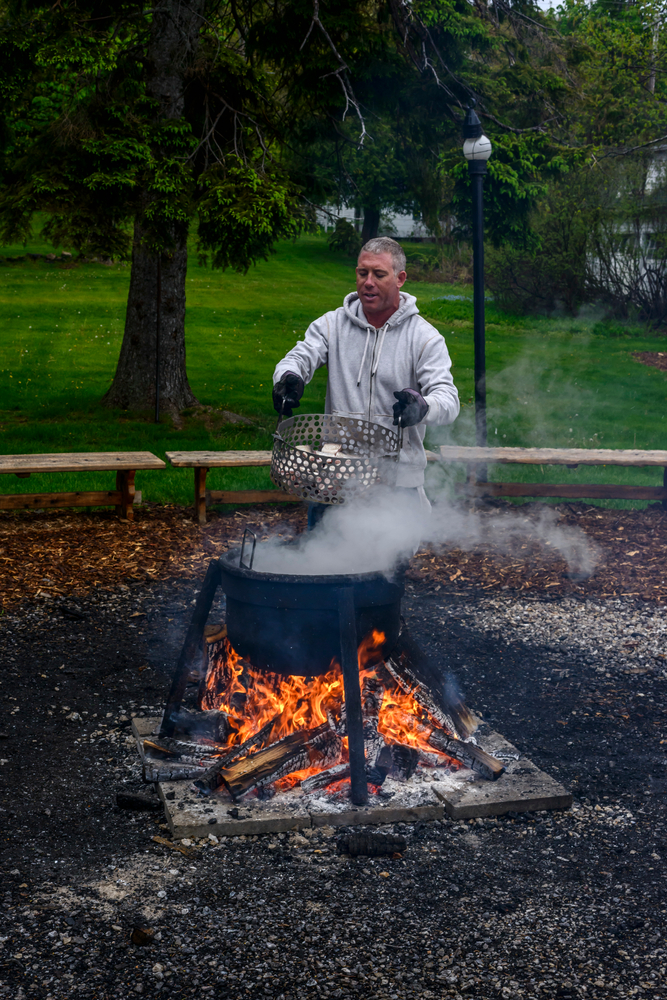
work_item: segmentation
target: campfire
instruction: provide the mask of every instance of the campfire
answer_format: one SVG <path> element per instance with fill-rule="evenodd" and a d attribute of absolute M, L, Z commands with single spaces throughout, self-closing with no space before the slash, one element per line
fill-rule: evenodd
<path fill-rule="evenodd" d="M 504 765 L 475 744 L 475 719 L 400 622 L 401 581 L 388 581 L 378 573 L 350 577 L 288 577 L 254 571 L 237 551 L 211 563 L 201 590 L 177 670 L 158 737 L 144 741 L 144 777 L 150 781 L 189 780 L 200 795 L 225 795 L 235 802 L 254 796 L 269 798 L 298 786 L 306 794 L 326 789 L 362 805 L 370 794 L 381 795 L 386 778 L 407 782 L 419 768 L 468 768 L 493 781 L 503 773 Z M 219 584 L 227 595 L 227 626 L 204 637 L 206 620 Z M 184 708 L 185 690 L 195 674 L 200 675 L 195 706 Z M 323 660 L 317 639 L 328 653 L 338 644 L 339 655 Z M 387 627 L 368 627 L 373 620 Z"/>

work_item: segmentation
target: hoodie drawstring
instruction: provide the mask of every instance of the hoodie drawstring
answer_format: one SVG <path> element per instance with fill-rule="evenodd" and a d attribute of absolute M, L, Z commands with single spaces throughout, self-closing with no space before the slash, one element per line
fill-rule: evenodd
<path fill-rule="evenodd" d="M 380 337 L 377 354 L 371 370 L 371 378 L 376 375 L 383 347 L 384 341 L 389 324 L 387 321 L 380 331 Z M 369 324 L 366 331 L 367 333 L 365 345 L 359 369 L 357 381 L 357 386 L 360 386 L 364 366 L 368 352 L 368 349 L 373 328 Z"/>
<path fill-rule="evenodd" d="M 371 376 L 375 375 L 377 371 L 383 347 L 385 337 L 389 323 L 388 322 L 382 327 L 381 334 L 376 358 L 372 369 Z"/>
<path fill-rule="evenodd" d="M 357 380 L 357 386 L 360 385 L 363 369 L 367 354 L 371 335 L 371 328 L 369 324 L 366 331 L 367 333 L 366 340 L 364 350 L 362 357 Z"/>

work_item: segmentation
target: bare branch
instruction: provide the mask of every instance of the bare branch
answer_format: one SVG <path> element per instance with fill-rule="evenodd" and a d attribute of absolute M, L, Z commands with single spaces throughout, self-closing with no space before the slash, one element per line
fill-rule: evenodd
<path fill-rule="evenodd" d="M 482 117 L 492 121 L 504 130 L 517 134 L 522 134 L 530 132 L 543 132 L 547 131 L 545 127 L 548 123 L 558 120 L 556 116 L 550 118 L 535 126 L 524 128 L 517 128 L 504 123 L 493 115 L 480 109 L 477 113 Z"/>
<path fill-rule="evenodd" d="M 317 26 L 323 34 L 330 49 L 339 64 L 339 70 L 325 75 L 336 75 L 341 84 L 346 102 L 345 109 L 342 116 L 344 121 L 351 105 L 353 107 L 361 127 L 361 132 L 357 146 L 362 147 L 367 133 L 365 121 L 348 76 L 349 68 L 345 61 L 341 56 L 328 32 L 324 26 L 319 16 L 319 0 L 314 0 L 313 14 L 312 21 L 301 48 L 303 48 L 311 33 L 313 27 Z"/>
<path fill-rule="evenodd" d="M 667 140 L 667 135 L 663 136 L 635 146 L 620 150 L 612 150 L 599 157 L 600 160 L 611 156 L 618 157 L 628 155 L 633 152 L 640 149 L 646 148 L 660 142 Z"/>

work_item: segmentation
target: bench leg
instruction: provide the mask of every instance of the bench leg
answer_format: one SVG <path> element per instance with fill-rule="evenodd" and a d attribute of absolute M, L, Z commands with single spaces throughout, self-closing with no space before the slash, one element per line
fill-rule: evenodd
<path fill-rule="evenodd" d="M 667 488 L 667 466 L 663 471 L 663 488 Z M 662 499 L 662 505 L 663 509 L 667 510 L 667 498 Z"/>
<path fill-rule="evenodd" d="M 195 514 L 200 524 L 206 524 L 206 479 L 208 468 L 204 467 L 194 467 L 194 486 Z"/>
<path fill-rule="evenodd" d="M 135 492 L 135 487 L 134 483 L 136 472 L 135 470 L 117 471 L 116 482 L 116 488 L 121 491 L 121 504 L 116 507 L 116 515 L 133 521 L 133 507 Z"/>

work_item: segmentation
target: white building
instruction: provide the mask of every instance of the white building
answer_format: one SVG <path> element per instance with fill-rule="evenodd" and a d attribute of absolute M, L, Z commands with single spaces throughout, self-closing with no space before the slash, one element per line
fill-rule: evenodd
<path fill-rule="evenodd" d="M 401 239 L 407 239 L 430 240 L 432 237 L 421 221 L 415 218 L 409 213 L 382 212 L 381 218 L 377 236 L 388 236 Z M 363 225 L 363 216 L 355 213 L 355 208 L 327 206 L 327 212 L 317 210 L 317 221 L 326 232 L 333 232 L 337 218 L 347 219 L 360 233 Z"/>

